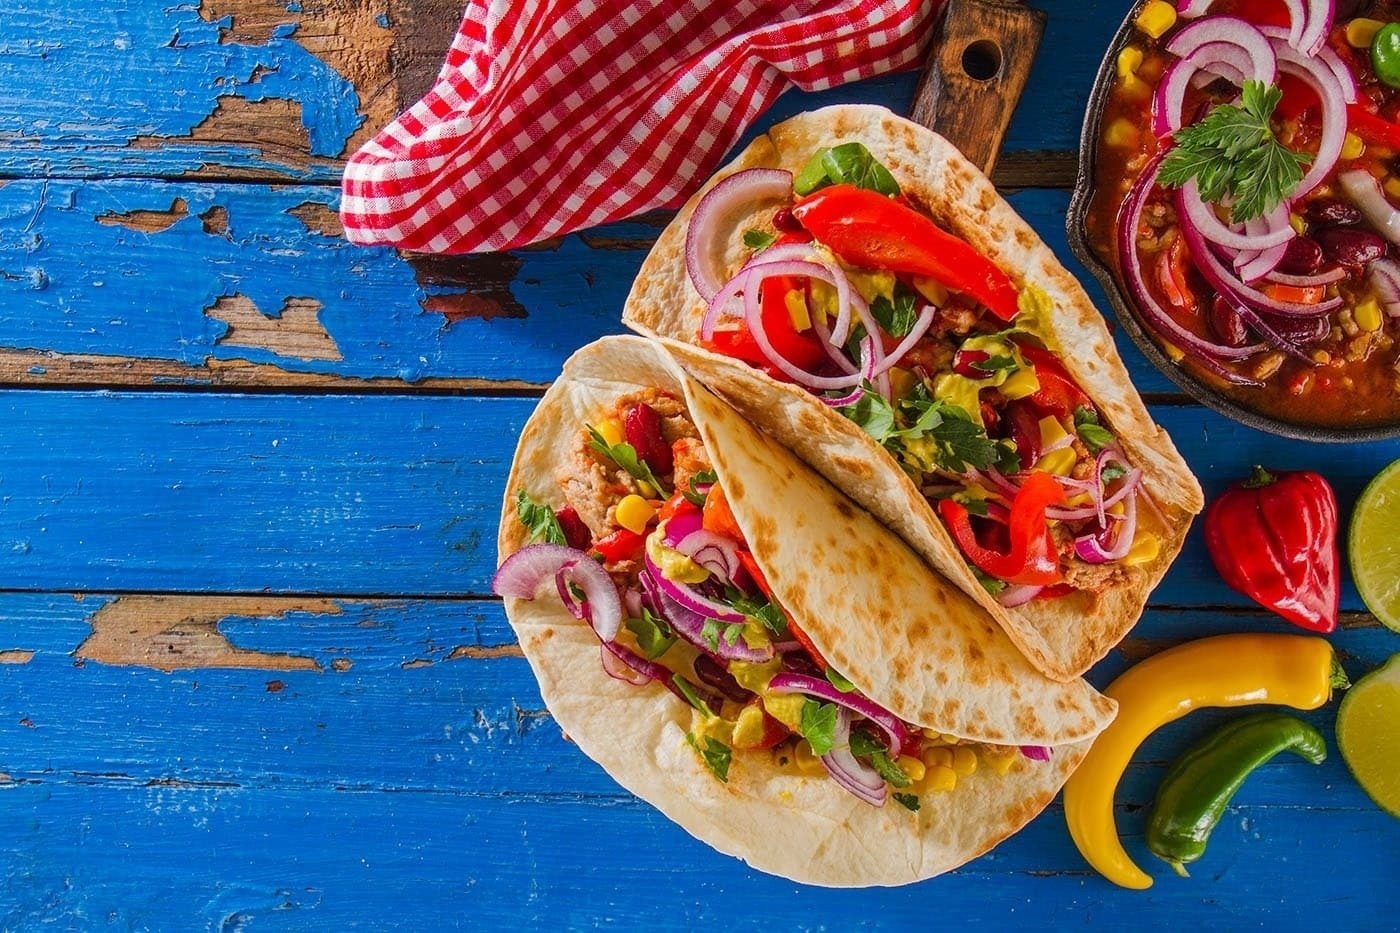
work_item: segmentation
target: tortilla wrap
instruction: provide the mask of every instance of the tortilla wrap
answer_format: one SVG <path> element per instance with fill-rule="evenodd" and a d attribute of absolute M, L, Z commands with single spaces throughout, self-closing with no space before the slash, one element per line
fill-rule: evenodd
<path fill-rule="evenodd" d="M 982 767 L 947 794 L 926 794 L 917 813 L 891 802 L 881 809 L 862 802 L 829 779 L 779 769 L 770 753 L 736 751 L 725 784 L 709 772 L 686 740 L 692 709 L 654 681 L 640 688 L 612 678 L 600 667 L 598 637 L 547 592 L 531 601 L 507 597 L 505 608 L 550 710 L 566 734 L 625 788 L 655 806 L 697 838 L 762 870 L 807 883 L 832 886 L 897 885 L 936 875 L 981 854 L 1025 824 L 1047 805 L 1117 708 L 1083 681 L 1060 683 L 1038 673 L 976 604 L 938 579 L 910 549 L 789 452 L 756 430 L 692 379 L 652 341 L 613 336 L 575 353 L 523 429 L 507 485 L 498 542 L 502 561 L 528 542 L 514 503 L 520 489 L 558 509 L 565 503 L 556 476 L 580 430 L 621 396 L 645 387 L 657 387 L 686 402 L 735 517 L 773 591 L 820 652 L 864 694 L 908 722 L 959 738 L 1005 745 L 1054 745 L 1050 762 L 1018 758 L 1007 775 Z"/>
<path fill-rule="evenodd" d="M 821 473 L 915 548 L 934 569 L 985 607 L 1040 670 L 1061 680 L 1076 678 L 1120 641 L 1139 619 L 1149 594 L 1179 552 L 1192 519 L 1204 506 L 1201 489 L 1165 431 L 1154 423 L 1129 378 L 1105 322 L 1077 281 L 977 169 L 943 138 L 880 107 L 851 105 L 827 108 L 786 120 L 755 141 L 686 204 L 660 237 L 638 275 L 625 308 L 623 321 L 642 334 L 671 339 L 667 346 L 689 372 Z M 752 167 L 786 168 L 796 173 L 816 150 L 846 141 L 860 141 L 898 180 L 904 193 L 946 229 L 965 240 L 1009 274 L 1016 286 L 1039 285 L 1054 303 L 1044 340 L 1095 404 L 1131 462 L 1145 471 L 1145 491 L 1156 508 L 1160 551 L 1151 562 L 1128 568 L 1128 579 L 1098 594 L 1082 591 L 1052 599 L 1036 599 L 1014 610 L 1003 607 L 980 583 L 932 507 L 893 456 L 857 426 L 799 386 L 780 382 L 741 362 L 694 346 L 706 305 L 687 276 L 684 252 L 687 225 L 700 197 L 724 176 Z M 748 254 L 739 237 L 748 218 L 735 217 L 732 236 L 715 249 L 722 268 L 737 270 Z M 772 203 L 754 208 L 772 212 Z"/>

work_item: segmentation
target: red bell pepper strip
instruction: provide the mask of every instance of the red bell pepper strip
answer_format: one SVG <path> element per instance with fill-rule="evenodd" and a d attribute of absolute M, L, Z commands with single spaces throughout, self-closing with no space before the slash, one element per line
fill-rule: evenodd
<path fill-rule="evenodd" d="M 1094 408 L 1092 401 L 1067 372 L 1057 357 L 1049 351 L 1027 344 L 1017 344 L 1022 355 L 1034 369 L 1041 387 L 1027 399 L 1041 415 L 1052 415 L 1059 418 L 1071 416 L 1078 407 Z"/>
<path fill-rule="evenodd" d="M 645 537 L 625 528 L 619 528 L 595 542 L 589 551 L 602 557 L 605 564 L 611 565 L 626 560 L 639 560 L 642 556 L 645 545 Z"/>
<path fill-rule="evenodd" d="M 1221 576 L 1233 588 L 1302 628 L 1327 634 L 1336 628 L 1340 595 L 1337 499 L 1324 477 L 1310 471 L 1269 471 L 1257 466 L 1249 479 L 1230 486 L 1207 510 L 1204 523 L 1207 548 Z"/>
<path fill-rule="evenodd" d="M 1045 515 L 1046 506 L 1062 503 L 1066 497 L 1060 484 L 1048 474 L 1032 472 L 1023 483 L 1012 502 L 1008 529 L 1010 548 L 1005 554 L 983 547 L 977 539 L 965 506 L 950 497 L 938 502 L 939 511 L 961 549 L 976 567 L 992 577 L 1010 584 L 1049 585 L 1061 582 L 1062 575 Z"/>
<path fill-rule="evenodd" d="M 1400 150 L 1400 125 L 1368 110 L 1360 103 L 1347 104 L 1347 115 L 1348 129 L 1366 142 L 1375 143 Z"/>
<path fill-rule="evenodd" d="M 564 535 L 567 545 L 579 550 L 587 550 L 591 539 L 591 533 L 572 505 L 567 505 L 554 513 Z"/>
<path fill-rule="evenodd" d="M 857 267 L 928 277 L 985 305 L 1000 321 L 1011 321 L 1018 312 L 1018 293 L 1007 274 L 965 241 L 941 229 L 933 220 L 899 201 L 874 191 L 845 184 L 823 188 L 799 201 L 792 209 L 793 216 L 817 239 L 845 261 Z"/>

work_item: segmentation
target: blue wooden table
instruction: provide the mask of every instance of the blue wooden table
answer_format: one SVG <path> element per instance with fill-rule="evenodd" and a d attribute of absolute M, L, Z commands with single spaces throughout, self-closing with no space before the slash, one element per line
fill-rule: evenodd
<path fill-rule="evenodd" d="M 620 332 L 620 304 L 664 216 L 647 216 L 508 254 L 445 259 L 347 245 L 335 216 L 342 159 L 427 86 L 461 9 L 451 0 L 12 1 L 0 21 L 0 887 L 0 928 L 334 929 L 343 926 L 937 928 L 952 923 L 1241 928 L 1394 927 L 1400 902 L 1400 824 L 1371 805 L 1334 752 L 1321 768 L 1282 759 L 1249 779 L 1188 881 L 1154 864 L 1157 885 L 1143 894 L 1116 889 L 1091 871 L 1070 843 L 1058 804 L 992 853 L 945 877 L 904 889 L 829 892 L 763 876 L 706 848 L 619 788 L 559 734 L 489 588 L 500 491 L 519 428 L 568 353 L 599 335 Z M 1044 0 L 1049 30 L 996 177 L 1014 203 L 1071 266 L 1062 228 L 1082 112 L 1098 57 L 1126 7 L 1124 0 Z M 1323 470 L 1347 511 L 1367 478 L 1400 454 L 1400 442 L 1331 447 L 1282 440 L 1238 426 L 1190 402 L 1120 339 L 1135 380 L 1212 495 L 1255 463 Z M 1197 529 L 1135 632 L 1091 674 L 1098 685 L 1164 645 L 1209 633 L 1287 628 L 1227 589 L 1210 566 Z M 1118 817 L 1130 851 L 1147 866 L 1142 813 L 1169 757 L 1214 719 L 1201 713 L 1144 746 L 1122 785 Z M 1336 644 L 1353 678 L 1400 649 L 1400 638 L 1368 616 L 1349 583 Z M 816 96 L 786 95 L 764 122 L 822 104 L 858 100 L 908 109 L 915 78 L 903 74 Z M 1336 702 L 1309 717 L 1331 738 Z"/>

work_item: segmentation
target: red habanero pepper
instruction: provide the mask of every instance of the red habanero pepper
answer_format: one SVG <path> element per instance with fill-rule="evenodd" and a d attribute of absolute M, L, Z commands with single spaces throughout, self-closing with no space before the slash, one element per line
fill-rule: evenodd
<path fill-rule="evenodd" d="M 1010 584 L 1049 585 L 1061 582 L 1063 578 L 1045 514 L 1047 506 L 1064 502 L 1065 494 L 1059 483 L 1047 473 L 1031 472 L 1012 501 L 1008 531 L 1011 549 L 1004 554 L 982 546 L 977 539 L 965 506 L 950 497 L 938 502 L 939 511 L 960 548 L 976 567 L 992 577 Z"/>
<path fill-rule="evenodd" d="M 792 209 L 793 216 L 821 243 L 842 259 L 858 267 L 928 277 L 983 304 L 1001 321 L 1011 321 L 1018 312 L 1018 293 L 1009 276 L 967 242 L 941 229 L 932 219 L 897 200 L 871 190 L 844 184 L 823 188 L 801 199 Z"/>
<path fill-rule="evenodd" d="M 1250 478 L 1231 486 L 1207 508 L 1204 524 L 1207 547 L 1215 566 L 1228 585 L 1296 625 L 1312 631 L 1328 633 L 1336 628 L 1339 602 L 1338 508 L 1333 490 L 1322 476 L 1312 471 L 1268 471 L 1256 465 Z"/>

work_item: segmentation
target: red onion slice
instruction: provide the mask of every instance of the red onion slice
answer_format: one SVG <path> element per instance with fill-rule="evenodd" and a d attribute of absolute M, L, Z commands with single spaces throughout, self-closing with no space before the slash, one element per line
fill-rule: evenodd
<path fill-rule="evenodd" d="M 832 778 L 837 784 L 865 802 L 875 806 L 883 806 L 887 799 L 888 789 L 886 782 L 874 769 L 863 764 L 852 753 L 849 746 L 851 719 L 849 711 L 841 709 L 833 733 L 833 748 L 819 758 Z"/>
<path fill-rule="evenodd" d="M 1325 42 L 1333 26 L 1335 11 L 1334 0 L 1306 0 L 1306 11 L 1301 10 L 1302 0 L 1286 0 L 1292 15 L 1296 3 L 1300 8 L 1294 19 L 1294 24 L 1301 23 L 1298 38 L 1290 43 L 1295 49 L 1306 55 L 1317 56 L 1325 47 Z"/>
<path fill-rule="evenodd" d="M 492 592 L 499 596 L 533 600 L 545 582 L 553 579 L 564 566 L 574 561 L 588 558 L 583 551 L 562 545 L 540 543 L 527 546 L 510 555 L 500 566 L 493 577 L 491 586 Z"/>
<path fill-rule="evenodd" d="M 724 242 L 727 235 L 724 225 L 726 220 L 738 214 L 751 212 L 756 204 L 771 200 L 786 200 L 791 196 L 793 179 L 791 172 L 779 169 L 753 168 L 734 173 L 713 186 L 699 201 L 687 227 L 685 254 L 687 271 L 692 285 L 705 301 L 710 302 L 721 288 L 724 281 L 723 272 L 714 269 L 713 250 L 716 243 Z"/>
<path fill-rule="evenodd" d="M 738 555 L 738 545 L 731 538 L 700 528 L 689 533 L 674 545 L 674 549 L 690 558 L 695 562 L 730 583 L 735 580 L 741 567 Z"/>
<path fill-rule="evenodd" d="M 1146 285 L 1136 241 L 1144 207 L 1156 181 L 1161 162 L 1166 150 L 1161 150 L 1142 170 L 1126 198 L 1119 219 L 1117 242 L 1120 264 L 1127 288 L 1147 325 L 1158 332 L 1159 336 L 1176 344 L 1202 367 L 1234 384 L 1257 385 L 1257 381 L 1234 372 L 1221 364 L 1219 359 L 1240 360 L 1259 352 L 1259 345 L 1237 348 L 1209 342 L 1181 326 L 1155 299 Z"/>
<path fill-rule="evenodd" d="M 899 361 L 908 353 L 930 328 L 937 316 L 938 309 L 929 303 L 923 307 L 913 327 L 895 348 L 874 369 L 872 375 L 879 375 L 898 365 Z"/>
<path fill-rule="evenodd" d="M 1037 585 L 1009 585 L 996 595 L 996 599 L 1004 608 L 1015 608 L 1024 605 L 1034 599 L 1045 587 Z"/>
<path fill-rule="evenodd" d="M 722 635 L 711 645 L 705 635 L 705 624 L 714 617 L 702 611 L 695 610 L 672 596 L 677 593 L 675 581 L 668 581 L 656 571 L 650 569 L 639 576 L 659 615 L 669 623 L 676 634 L 698 649 L 719 659 L 761 663 L 772 659 L 774 652 L 771 642 L 751 647 L 742 635 L 731 644 Z M 737 622 L 744 622 L 744 617 L 740 615 Z"/>
<path fill-rule="evenodd" d="M 1120 560 L 1126 556 L 1131 548 L 1136 531 L 1137 517 L 1137 498 L 1134 496 L 1126 500 L 1124 513 L 1116 528 L 1106 529 L 1095 535 L 1085 535 L 1075 539 L 1075 549 L 1077 556 L 1090 563 L 1106 563 Z M 1108 543 L 1111 538 L 1113 543 Z"/>
<path fill-rule="evenodd" d="M 1242 76 L 1269 84 L 1274 83 L 1277 71 L 1277 56 L 1272 45 L 1258 28 L 1236 17 L 1222 16 L 1194 21 L 1180 30 L 1167 44 L 1166 51 L 1180 58 L 1162 75 L 1153 100 L 1153 132 L 1161 138 L 1181 129 L 1184 119 L 1184 105 L 1186 92 L 1197 72 L 1204 70 L 1214 73 L 1219 65 L 1235 70 L 1246 69 Z"/>
<path fill-rule="evenodd" d="M 1376 290 L 1380 301 L 1387 315 L 1392 318 L 1400 317 L 1400 264 L 1392 260 L 1383 258 L 1371 262 L 1368 266 L 1369 281 Z"/>
<path fill-rule="evenodd" d="M 768 336 L 761 317 L 760 288 L 762 279 L 771 275 L 793 275 L 824 278 L 824 270 L 817 264 L 793 261 L 761 264 L 750 269 L 744 292 L 744 311 L 746 324 L 764 356 L 773 366 L 804 387 L 817 390 L 848 389 L 860 383 L 860 375 L 852 374 L 835 377 L 824 377 L 804 370 L 777 353 Z"/>
<path fill-rule="evenodd" d="M 577 549 L 551 544 L 534 544 L 515 552 L 502 563 L 493 578 L 492 589 L 498 595 L 534 600 L 546 579 L 554 578 L 556 589 L 568 610 L 577 617 L 586 620 L 603 641 L 613 640 L 620 630 L 623 616 L 622 602 L 616 585 L 602 565 Z M 583 592 L 583 600 L 576 600 L 569 589 L 569 583 L 577 586 Z"/>
<path fill-rule="evenodd" d="M 698 509 L 686 509 L 677 512 L 667 519 L 662 539 L 662 543 L 674 549 L 677 542 L 694 532 L 700 530 L 703 524 L 703 513 Z"/>
<path fill-rule="evenodd" d="M 600 647 L 600 658 L 603 669 L 612 678 L 626 682 L 634 686 L 644 686 L 655 678 L 642 670 L 635 662 L 645 665 L 661 666 L 647 661 L 616 642 L 601 642 Z"/>
<path fill-rule="evenodd" d="M 1248 326 L 1279 350 L 1311 366 L 1315 363 L 1298 342 L 1288 337 L 1251 309 L 1242 305 L 1237 305 L 1234 309 Z M 1320 316 L 1314 319 L 1320 326 L 1314 327 L 1311 332 L 1311 340 L 1315 341 L 1328 332 L 1330 328 L 1325 318 Z M 1300 319 L 1288 319 L 1294 321 Z"/>
<path fill-rule="evenodd" d="M 780 693 L 800 693 L 832 702 L 865 718 L 880 728 L 889 739 L 891 756 L 898 756 L 908 739 L 906 728 L 899 718 L 860 694 L 841 691 L 825 679 L 803 674 L 783 672 L 774 676 L 769 684 L 769 690 Z"/>
<path fill-rule="evenodd" d="M 1028 745 L 1020 745 L 1019 749 L 1024 757 L 1031 760 L 1038 761 L 1050 761 L 1052 756 L 1052 749 L 1046 746 Z"/>
<path fill-rule="evenodd" d="M 1270 273 L 1265 277 L 1268 281 L 1298 287 L 1310 287 L 1321 286 L 1337 282 L 1345 278 L 1347 274 L 1346 270 L 1338 265 L 1327 271 L 1311 275 L 1294 275 L 1281 273 L 1276 270 Z"/>
<path fill-rule="evenodd" d="M 650 553 L 644 553 L 644 564 L 653 582 L 661 593 L 688 610 L 705 618 L 727 623 L 743 623 L 746 616 L 731 607 L 707 598 L 688 585 L 667 578 L 651 557 Z"/>
<path fill-rule="evenodd" d="M 1278 58 L 1278 71 L 1299 78 L 1317 94 L 1321 103 L 1320 116 L 1322 131 L 1316 155 L 1291 197 L 1295 200 L 1302 198 L 1323 182 L 1339 160 L 1347 131 L 1346 104 L 1356 98 L 1356 86 L 1352 79 L 1342 80 L 1325 64 L 1281 43 L 1281 30 L 1276 27 L 1261 27 L 1260 31 L 1272 39 Z"/>
<path fill-rule="evenodd" d="M 1356 169 L 1339 174 L 1337 179 L 1344 192 L 1362 212 L 1368 222 L 1391 243 L 1400 245 L 1400 212 L 1386 198 L 1377 180 L 1366 170 Z"/>
<path fill-rule="evenodd" d="M 1258 235 L 1235 229 L 1219 219 L 1214 209 L 1202 200 L 1196 180 L 1192 178 L 1182 188 L 1183 196 L 1181 202 L 1189 221 L 1195 225 L 1205 239 L 1228 248 L 1238 250 L 1263 250 L 1284 245 L 1297 235 L 1289 222 L 1287 208 L 1272 212 L 1268 218 L 1268 227 Z"/>

